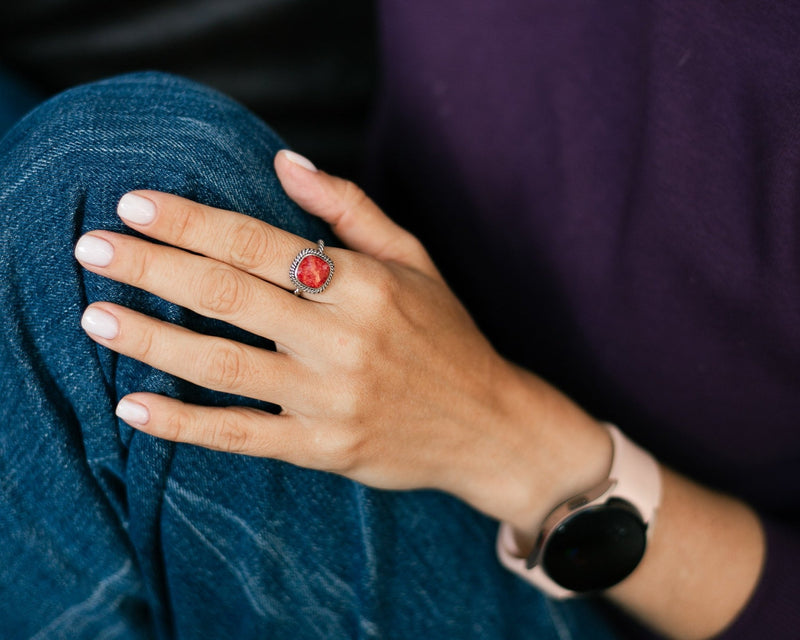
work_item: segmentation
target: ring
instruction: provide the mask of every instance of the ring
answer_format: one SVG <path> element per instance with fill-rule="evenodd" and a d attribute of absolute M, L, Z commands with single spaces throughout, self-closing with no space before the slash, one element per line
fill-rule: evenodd
<path fill-rule="evenodd" d="M 290 270 L 290 278 L 295 287 L 294 294 L 299 296 L 302 292 L 316 294 L 325 290 L 333 277 L 334 269 L 334 264 L 330 257 L 325 253 L 324 241 L 320 239 L 316 248 L 307 248 L 299 252 L 292 263 Z"/>

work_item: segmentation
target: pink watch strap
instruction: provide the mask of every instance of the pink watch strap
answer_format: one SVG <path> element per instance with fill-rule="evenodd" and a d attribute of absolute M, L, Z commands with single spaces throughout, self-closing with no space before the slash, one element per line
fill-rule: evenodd
<path fill-rule="evenodd" d="M 646 451 L 627 439 L 614 425 L 606 424 L 613 443 L 613 458 L 608 480 L 615 484 L 609 497 L 618 497 L 624 499 L 636 508 L 647 526 L 647 537 L 650 538 L 657 509 L 661 501 L 661 474 L 656 460 Z M 497 554 L 502 565 L 555 598 L 566 598 L 576 595 L 571 591 L 562 587 L 549 578 L 540 565 L 527 569 L 527 559 L 519 549 L 511 526 L 503 522 L 500 526 L 497 542 Z"/>
<path fill-rule="evenodd" d="M 649 537 L 657 509 L 661 501 L 661 476 L 657 462 L 650 454 L 623 435 L 615 425 L 605 424 L 612 438 L 614 452 L 609 478 L 617 482 L 614 494 L 623 498 L 635 506 L 648 526 L 648 537 Z"/>

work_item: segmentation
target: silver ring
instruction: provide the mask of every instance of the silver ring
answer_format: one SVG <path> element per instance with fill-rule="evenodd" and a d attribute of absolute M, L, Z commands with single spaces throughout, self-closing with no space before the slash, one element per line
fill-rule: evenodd
<path fill-rule="evenodd" d="M 324 240 L 319 239 L 317 247 L 304 249 L 298 253 L 291 265 L 290 272 L 290 279 L 295 287 L 293 294 L 298 295 L 304 292 L 315 294 L 320 293 L 326 289 L 330 283 L 334 272 L 334 264 L 332 260 L 325 252 Z"/>

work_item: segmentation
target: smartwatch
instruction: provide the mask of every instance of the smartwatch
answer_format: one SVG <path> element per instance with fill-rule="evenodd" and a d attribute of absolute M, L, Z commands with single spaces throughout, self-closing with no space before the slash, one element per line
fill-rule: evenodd
<path fill-rule="evenodd" d="M 614 425 L 606 425 L 613 443 L 613 459 L 609 477 L 597 486 L 564 502 L 551 512 L 544 521 L 533 549 L 526 558 L 521 554 L 511 526 L 505 522 L 501 524 L 497 542 L 498 557 L 504 566 L 552 597 L 560 599 L 599 592 L 615 585 L 631 574 L 643 558 L 661 498 L 661 478 L 658 465 L 652 456 L 629 440 Z"/>

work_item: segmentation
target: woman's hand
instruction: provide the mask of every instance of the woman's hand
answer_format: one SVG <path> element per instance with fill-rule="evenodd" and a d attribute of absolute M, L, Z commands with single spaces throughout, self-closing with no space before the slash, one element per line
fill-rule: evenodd
<path fill-rule="evenodd" d="M 418 240 L 392 222 L 354 184 L 316 171 L 309 162 L 287 151 L 276 155 L 275 168 L 287 193 L 303 208 L 327 221 L 349 249 L 325 249 L 336 266 L 331 284 L 323 293 L 294 296 L 288 268 L 297 254 L 314 243 L 244 215 L 214 209 L 156 191 L 128 194 L 120 201 L 119 215 L 132 228 L 169 246 L 104 231 L 93 231 L 79 240 L 75 255 L 88 270 L 153 293 L 169 301 L 275 341 L 277 353 L 225 339 L 200 335 L 108 302 L 95 303 L 86 310 L 82 325 L 98 343 L 199 385 L 281 405 L 283 412 L 277 416 L 246 407 L 200 407 L 150 393 L 134 393 L 119 401 L 118 415 L 134 427 L 159 437 L 232 452 L 276 458 L 307 467 L 339 473 L 372 486 L 395 489 L 431 487 L 449 491 L 495 517 L 531 526 L 553 505 L 603 476 L 611 453 L 604 431 L 553 389 L 499 357 L 452 294 Z M 583 429 L 592 465 L 574 440 L 575 429 Z M 558 439 L 553 424 L 561 425 Z"/>

